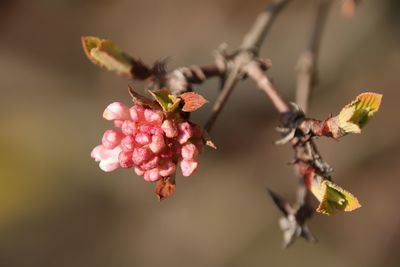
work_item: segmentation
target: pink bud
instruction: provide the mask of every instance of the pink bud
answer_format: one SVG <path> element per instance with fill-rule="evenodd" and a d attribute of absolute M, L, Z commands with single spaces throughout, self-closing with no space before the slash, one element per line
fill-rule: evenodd
<path fill-rule="evenodd" d="M 157 112 L 151 109 L 145 109 L 144 113 L 144 117 L 147 122 L 152 124 L 159 125 L 160 125 L 163 119 L 161 115 Z"/>
<path fill-rule="evenodd" d="M 164 177 L 167 177 L 173 174 L 176 170 L 176 166 L 172 161 L 168 161 L 164 163 L 159 167 L 159 174 Z"/>
<path fill-rule="evenodd" d="M 131 119 L 135 122 L 143 121 L 144 119 L 144 112 L 145 108 L 142 106 L 139 105 L 135 105 L 129 110 Z"/>
<path fill-rule="evenodd" d="M 99 145 L 94 148 L 91 153 L 91 157 L 95 159 L 95 161 L 100 161 L 99 167 L 103 170 L 103 171 L 108 172 L 112 171 L 119 167 L 119 164 L 118 157 L 121 151 L 122 150 L 120 146 L 118 146 L 113 149 L 108 149 L 103 146 L 104 145 Z"/>
<path fill-rule="evenodd" d="M 124 151 L 122 151 L 119 155 L 119 162 L 121 167 L 125 168 L 129 168 L 133 167 L 132 154 L 132 152 Z"/>
<path fill-rule="evenodd" d="M 153 155 L 151 151 L 147 148 L 143 147 L 138 147 L 140 148 L 135 148 L 133 151 L 132 159 L 135 165 L 137 165 L 137 166 L 149 160 L 152 156 Z"/>
<path fill-rule="evenodd" d="M 140 124 L 139 131 L 141 132 L 149 134 L 151 133 L 151 129 L 154 128 L 150 125 L 146 124 L 142 124 L 141 126 Z"/>
<path fill-rule="evenodd" d="M 180 144 L 182 144 L 186 142 L 191 138 L 193 134 L 191 126 L 188 122 L 183 122 L 178 125 L 179 134 L 178 135 L 178 140 Z"/>
<path fill-rule="evenodd" d="M 158 168 L 154 168 L 154 169 L 149 170 L 144 173 L 144 179 L 149 182 L 154 182 L 160 179 L 161 177 L 159 173 L 159 172 Z"/>
<path fill-rule="evenodd" d="M 185 160 L 185 159 L 180 162 L 180 166 L 182 173 L 183 176 L 187 177 L 191 175 L 197 168 L 198 166 L 198 162 L 194 160 Z"/>
<path fill-rule="evenodd" d="M 122 137 L 123 136 L 122 133 L 119 132 L 115 130 L 109 129 L 104 134 L 102 138 L 102 143 L 104 147 L 108 149 L 112 149 L 119 145 Z"/>
<path fill-rule="evenodd" d="M 164 134 L 163 130 L 158 126 L 158 128 L 156 125 L 155 127 L 151 127 L 150 130 L 150 134 L 154 135 L 158 135 L 163 136 Z"/>
<path fill-rule="evenodd" d="M 198 151 L 195 145 L 191 143 L 189 143 L 184 145 L 183 145 L 181 149 L 181 154 L 183 159 L 188 160 L 192 160 L 198 153 Z"/>
<path fill-rule="evenodd" d="M 135 173 L 139 176 L 143 176 L 144 174 L 146 172 L 139 167 L 134 167 L 134 169 Z"/>
<path fill-rule="evenodd" d="M 150 143 L 151 142 L 151 138 L 149 134 L 141 132 L 139 133 L 135 136 L 135 140 L 138 144 L 142 145 L 146 145 Z"/>
<path fill-rule="evenodd" d="M 114 126 L 117 128 L 121 128 L 122 125 L 124 121 L 122 120 L 114 120 L 113 123 L 114 121 Z"/>
<path fill-rule="evenodd" d="M 171 120 L 166 120 L 162 123 L 161 127 L 162 129 L 165 133 L 166 137 L 171 138 L 173 138 L 177 136 L 178 134 L 178 130 L 175 123 Z"/>
<path fill-rule="evenodd" d="M 153 135 L 152 137 L 152 141 L 149 147 L 152 151 L 154 153 L 159 153 L 165 146 L 165 144 L 164 139 L 162 135 Z"/>
<path fill-rule="evenodd" d="M 126 135 L 132 135 L 136 133 L 136 123 L 130 120 L 125 120 L 122 125 L 121 127 L 121 131 Z"/>
<path fill-rule="evenodd" d="M 159 157 L 155 156 L 149 160 L 148 161 L 141 164 L 140 167 L 141 169 L 145 170 L 149 170 L 154 168 L 158 166 L 159 161 Z"/>
<path fill-rule="evenodd" d="M 103 118 L 105 118 L 107 120 L 125 120 L 130 118 L 129 112 L 129 108 L 125 105 L 123 103 L 117 102 L 115 102 L 111 104 L 107 106 L 107 107 L 103 113 Z"/>
<path fill-rule="evenodd" d="M 129 135 L 127 135 L 121 140 L 121 144 L 123 151 L 132 151 L 135 147 L 135 138 L 133 136 Z"/>

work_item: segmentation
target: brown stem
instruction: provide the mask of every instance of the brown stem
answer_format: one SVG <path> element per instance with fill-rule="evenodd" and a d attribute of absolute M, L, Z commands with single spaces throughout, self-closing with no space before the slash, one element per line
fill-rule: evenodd
<path fill-rule="evenodd" d="M 317 11 L 312 27 L 308 43 L 306 48 L 300 56 L 298 61 L 297 68 L 296 102 L 305 114 L 308 108 L 309 99 L 311 90 L 316 86 L 317 74 L 317 58 L 318 58 L 322 35 L 332 1 L 330 0 L 319 0 Z M 296 161 L 300 161 L 303 159 L 311 156 L 310 163 L 311 163 L 311 167 L 315 169 L 325 177 L 330 179 L 330 174 L 331 168 L 322 158 L 318 151 L 317 147 L 312 139 L 306 142 L 294 145 Z M 302 223 L 304 223 L 312 216 L 313 210 L 310 193 L 306 188 L 304 181 L 305 174 L 304 169 L 303 162 L 300 162 L 294 166 L 300 181 L 297 191 L 297 205 L 300 211 L 302 209 L 309 211 L 303 219 L 302 217 Z M 324 128 L 320 127 L 321 133 Z M 314 123 L 319 125 L 315 120 Z"/>
<path fill-rule="evenodd" d="M 275 87 L 272 83 L 268 77 L 260 68 L 255 62 L 251 62 L 245 67 L 246 71 L 250 78 L 252 78 L 257 84 L 259 88 L 267 94 L 267 95 L 271 100 L 278 112 L 282 114 L 283 113 L 289 112 L 290 110 L 288 106 L 278 93 Z"/>
<path fill-rule="evenodd" d="M 227 71 L 227 77 L 223 87 L 213 107 L 210 117 L 205 125 L 205 130 L 210 131 L 220 113 L 221 112 L 238 81 L 243 78 L 243 68 L 249 63 L 255 60 L 256 55 L 258 55 L 259 49 L 277 16 L 283 8 L 290 0 L 275 0 L 257 17 L 253 25 L 245 36 L 239 48 L 239 52 L 233 57 L 232 61 L 233 65 L 231 69 Z"/>
<path fill-rule="evenodd" d="M 239 75 L 240 69 L 237 67 L 235 67 L 230 74 L 225 82 L 223 87 L 214 104 L 212 108 L 211 114 L 204 127 L 207 132 L 210 132 L 218 116 L 222 110 L 225 104 L 233 90 L 233 89 L 237 83 L 240 79 Z"/>
<path fill-rule="evenodd" d="M 260 47 L 263 42 L 273 23 L 276 17 L 280 12 L 283 8 L 290 0 L 275 0 L 267 6 L 264 12 L 261 13 L 256 19 L 251 29 L 245 36 L 240 47 L 243 50 L 249 49 L 253 50 L 257 54 L 258 54 Z"/>
<path fill-rule="evenodd" d="M 322 35 L 326 22 L 329 11 L 332 1 L 330 0 L 319 0 L 319 2 L 316 15 L 314 20 L 309 39 L 306 49 L 302 53 L 299 58 L 297 66 L 297 79 L 296 98 L 296 102 L 305 113 L 307 112 L 310 92 L 316 86 L 317 76 L 317 61 L 319 54 L 319 49 L 321 42 Z"/>

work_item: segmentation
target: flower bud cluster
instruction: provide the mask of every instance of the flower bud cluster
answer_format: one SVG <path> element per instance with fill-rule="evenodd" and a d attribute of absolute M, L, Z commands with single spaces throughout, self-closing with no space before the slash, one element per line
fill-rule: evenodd
<path fill-rule="evenodd" d="M 202 136 L 202 129 L 198 126 L 182 119 L 178 114 L 165 112 L 136 104 L 130 108 L 119 102 L 114 102 L 105 109 L 103 116 L 106 120 L 112 120 L 116 129 L 110 129 L 105 132 L 102 139 L 102 143 L 93 149 L 91 155 L 95 160 L 100 162 L 99 165 L 102 170 L 107 172 L 115 170 L 119 167 L 126 168 L 133 168 L 136 174 L 144 177 L 145 181 L 153 182 L 157 181 L 164 177 L 168 177 L 175 173 L 178 164 L 182 172 L 183 176 L 189 176 L 197 169 L 198 165 L 196 157 L 203 147 Z"/>

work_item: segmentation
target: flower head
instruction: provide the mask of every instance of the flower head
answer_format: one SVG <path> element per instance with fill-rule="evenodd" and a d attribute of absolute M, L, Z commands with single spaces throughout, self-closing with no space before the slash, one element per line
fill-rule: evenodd
<path fill-rule="evenodd" d="M 197 155 L 203 150 L 204 143 L 203 138 L 203 131 L 200 126 L 194 124 L 184 119 L 177 107 L 181 99 L 173 96 L 164 97 L 167 91 L 163 90 L 162 93 L 151 93 L 156 100 L 152 102 L 142 97 L 140 102 L 137 98 L 132 108 L 118 102 L 111 103 L 104 111 L 103 117 L 114 122 L 115 129 L 106 130 L 102 139 L 102 143 L 94 148 L 91 155 L 96 161 L 100 161 L 100 168 L 105 171 L 113 171 L 119 167 L 126 168 L 133 168 L 136 174 L 143 177 L 145 181 L 152 182 L 162 181 L 162 185 L 167 183 L 169 187 L 174 186 L 172 177 L 179 165 L 183 176 L 191 176 L 198 167 Z M 173 190 L 162 190 L 159 185 L 157 191 L 162 192 L 173 192 Z"/>

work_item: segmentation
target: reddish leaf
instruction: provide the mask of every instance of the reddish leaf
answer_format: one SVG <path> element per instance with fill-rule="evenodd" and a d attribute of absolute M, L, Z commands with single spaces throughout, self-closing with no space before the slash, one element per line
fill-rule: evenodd
<path fill-rule="evenodd" d="M 205 98 L 198 94 L 193 92 L 188 92 L 180 95 L 184 102 L 184 106 L 183 106 L 182 110 L 186 112 L 192 112 L 198 109 L 206 103 L 208 102 Z"/>
<path fill-rule="evenodd" d="M 175 189 L 176 186 L 174 177 L 163 177 L 163 178 L 158 181 L 157 180 L 156 189 L 156 194 L 159 200 L 160 201 L 170 196 L 174 193 Z"/>

